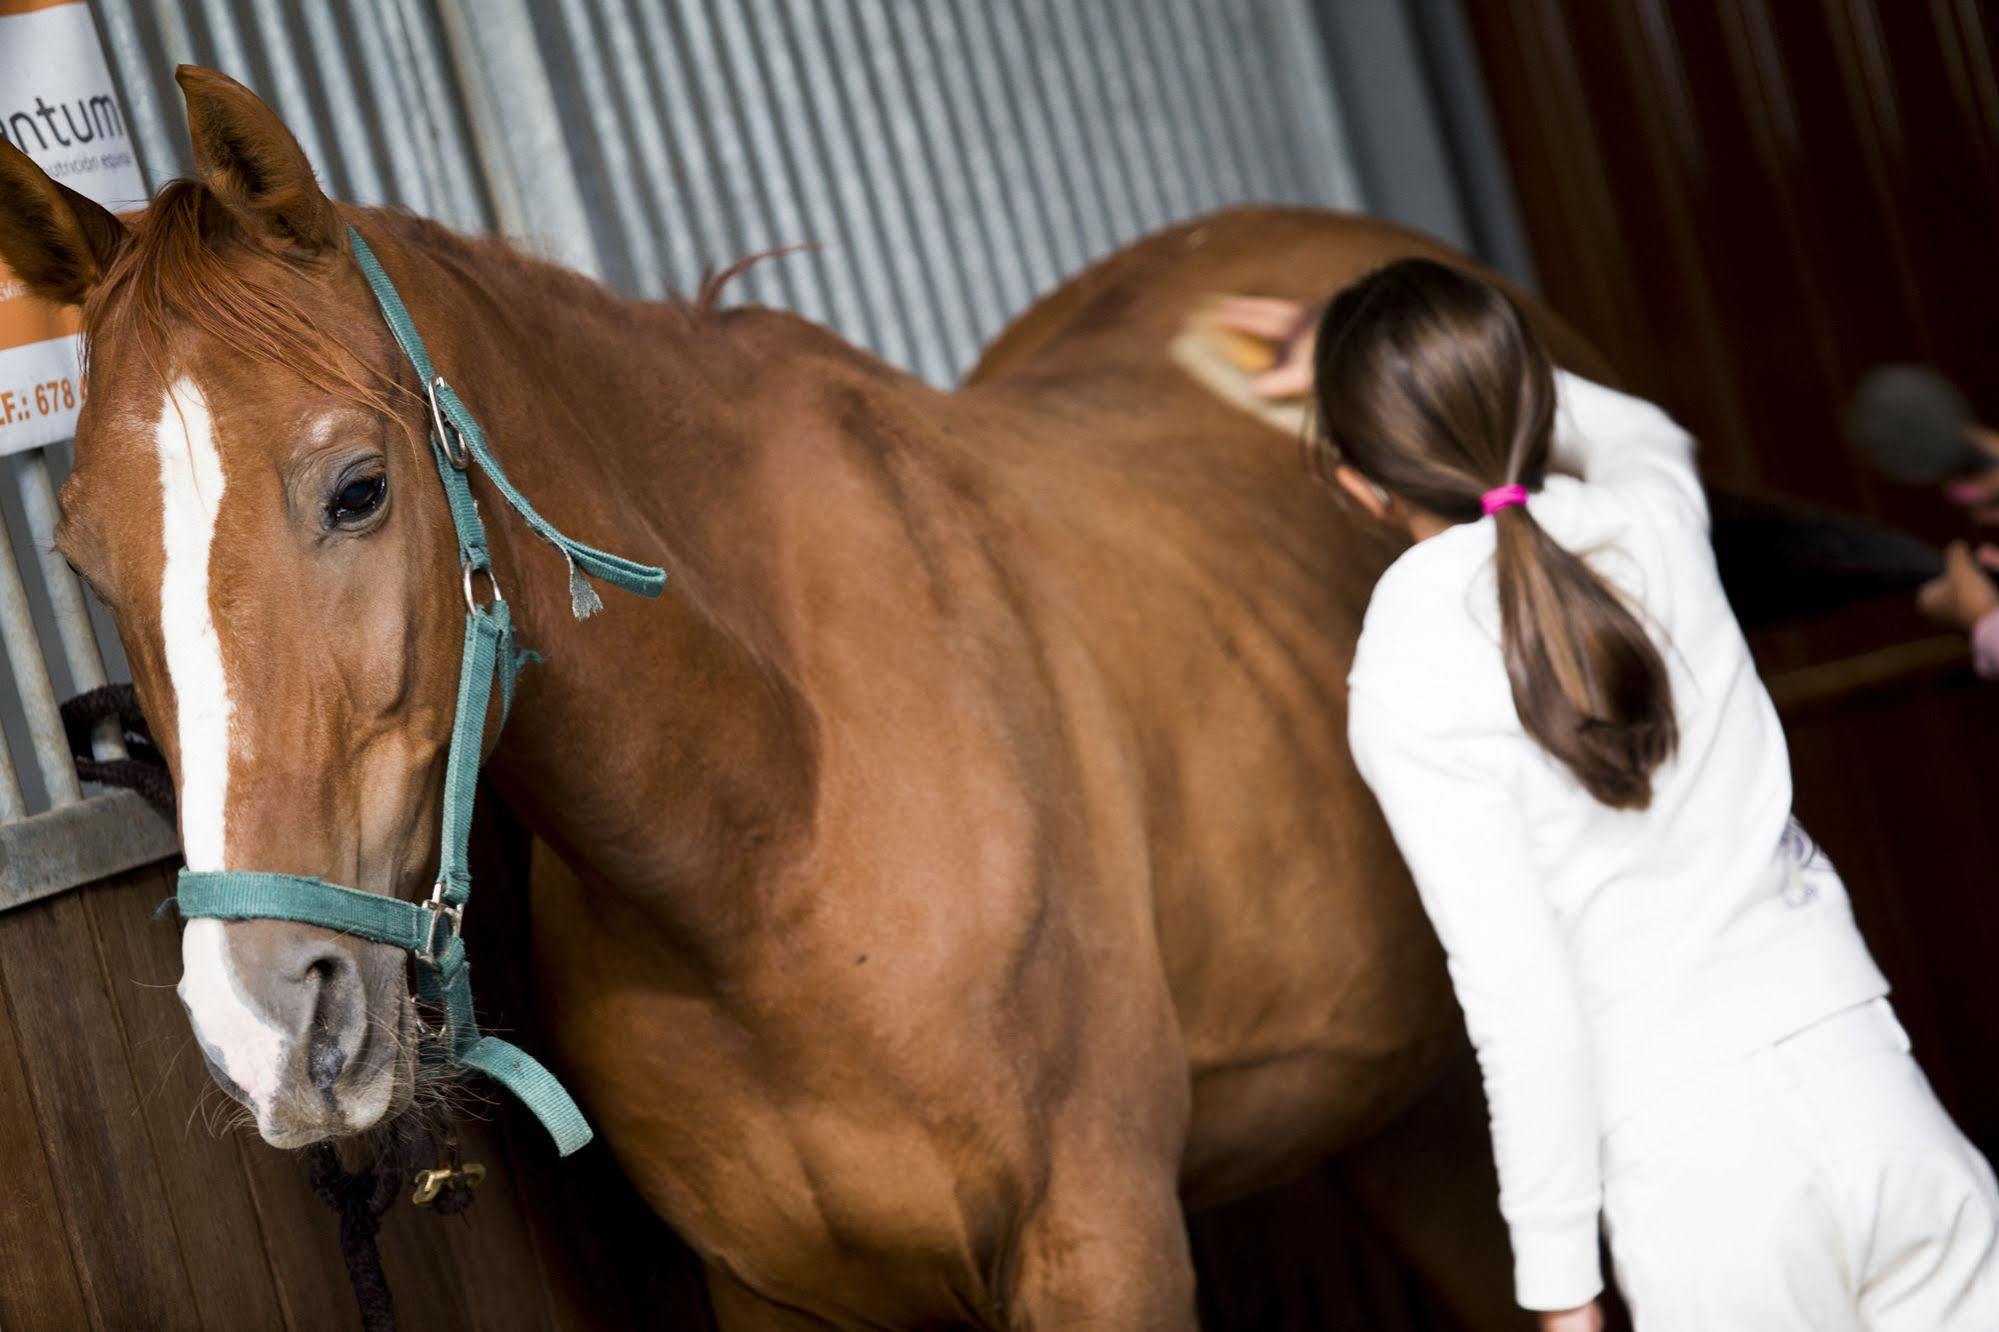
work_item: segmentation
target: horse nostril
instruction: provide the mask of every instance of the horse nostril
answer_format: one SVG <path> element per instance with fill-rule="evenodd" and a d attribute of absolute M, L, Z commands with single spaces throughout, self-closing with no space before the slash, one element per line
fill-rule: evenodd
<path fill-rule="evenodd" d="M 304 968 L 302 978 L 308 982 L 317 981 L 323 988 L 337 977 L 343 968 L 343 961 L 337 955 L 322 955 L 314 958 Z"/>
<path fill-rule="evenodd" d="M 339 953 L 320 953 L 304 965 L 300 978 L 312 992 L 310 1013 L 306 1029 L 306 1073 L 314 1088 L 330 1093 L 350 1058 L 339 1037 L 353 1019 L 358 977 L 350 961 Z"/>
<path fill-rule="evenodd" d="M 348 1057 L 335 1038 L 322 1024 L 315 1022 L 308 1036 L 307 1064 L 309 1076 L 314 1086 L 321 1091 L 331 1091 L 347 1062 Z"/>

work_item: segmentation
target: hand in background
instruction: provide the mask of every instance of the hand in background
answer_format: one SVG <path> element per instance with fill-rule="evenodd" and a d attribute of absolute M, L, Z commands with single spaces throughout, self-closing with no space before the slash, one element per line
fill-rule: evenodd
<path fill-rule="evenodd" d="M 1251 388 L 1267 399 L 1285 399 L 1305 396 L 1312 388 L 1317 307 L 1294 301 L 1261 297 L 1228 297 L 1219 303 L 1211 316 L 1218 325 L 1276 345 L 1278 363 L 1252 379 Z"/>
<path fill-rule="evenodd" d="M 1918 606 L 1924 614 L 1941 623 L 1969 632 L 1988 614 L 1999 609 L 1999 583 L 1994 583 L 1993 572 L 1999 572 L 1999 547 L 1989 543 L 1981 545 L 1975 554 L 1966 542 L 1957 541 L 1947 549 L 1945 572 L 1918 591 Z"/>
<path fill-rule="evenodd" d="M 1945 490 L 1951 501 L 1967 509 L 1976 521 L 1999 525 L 1999 432 L 1989 428 L 1973 426 L 1966 432 L 1976 445 L 1992 456 L 1994 462 L 1984 472 L 1952 482 Z"/>
<path fill-rule="evenodd" d="M 1572 1310 L 1549 1312 L 1537 1313 L 1539 1332 L 1603 1332 L 1604 1318 L 1599 1302 L 1593 1301 L 1588 1304 Z"/>

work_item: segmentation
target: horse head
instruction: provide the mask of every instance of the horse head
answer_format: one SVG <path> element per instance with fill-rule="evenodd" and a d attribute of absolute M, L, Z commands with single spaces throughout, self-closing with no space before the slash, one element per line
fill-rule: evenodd
<path fill-rule="evenodd" d="M 321 190 L 296 139 L 262 101 L 226 76 L 185 67 L 179 73 L 200 177 L 169 184 L 144 211 L 121 218 L 54 181 L 14 147 L 0 141 L 0 255 L 34 294 L 83 308 L 90 372 L 56 544 L 113 612 L 143 705 L 172 768 L 187 866 L 309 875 L 405 898 L 424 896 L 436 871 L 445 761 L 454 716 L 463 594 L 451 523 L 427 445 L 425 407 L 351 256 L 343 215 Z M 413 1100 L 418 1026 L 402 950 L 300 923 L 195 919 L 185 926 L 180 994 L 212 1073 L 272 1144 L 289 1147 L 368 1129 Z"/>

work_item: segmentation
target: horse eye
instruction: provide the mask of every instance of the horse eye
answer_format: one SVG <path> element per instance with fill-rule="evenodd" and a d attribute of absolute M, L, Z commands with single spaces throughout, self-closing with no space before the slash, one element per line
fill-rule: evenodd
<path fill-rule="evenodd" d="M 384 472 L 374 471 L 357 477 L 347 482 L 332 496 L 327 505 L 327 513 L 330 523 L 336 526 L 352 526 L 377 511 L 386 496 L 387 480 Z"/>

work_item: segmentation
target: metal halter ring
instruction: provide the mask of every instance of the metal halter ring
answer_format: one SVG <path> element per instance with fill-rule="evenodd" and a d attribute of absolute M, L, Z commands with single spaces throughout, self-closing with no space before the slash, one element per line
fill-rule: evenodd
<path fill-rule="evenodd" d="M 477 614 L 480 608 L 474 598 L 472 579 L 475 572 L 482 573 L 486 578 L 493 593 L 488 605 L 504 601 L 504 596 L 495 574 L 490 566 L 477 567 L 468 562 L 462 564 L 464 600 L 469 613 Z"/>
<path fill-rule="evenodd" d="M 464 911 L 464 904 L 449 904 L 444 899 L 445 884 L 441 878 L 435 885 L 431 897 L 422 905 L 430 914 L 423 947 L 416 952 L 416 958 L 427 963 L 436 963 L 439 953 L 439 928 L 445 921 L 449 920 L 449 932 L 443 940 L 446 946 L 461 933 Z"/>
<path fill-rule="evenodd" d="M 436 375 L 426 387 L 426 393 L 433 420 L 433 429 L 439 446 L 447 460 L 456 470 L 464 471 L 469 461 L 469 451 L 461 434 L 445 420 L 438 399 L 438 390 L 450 387 L 442 375 Z M 455 452 L 452 443 L 455 436 L 458 446 Z"/>

